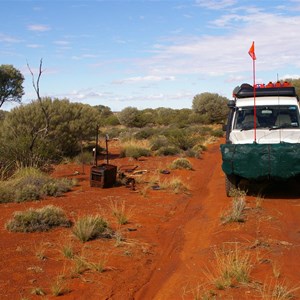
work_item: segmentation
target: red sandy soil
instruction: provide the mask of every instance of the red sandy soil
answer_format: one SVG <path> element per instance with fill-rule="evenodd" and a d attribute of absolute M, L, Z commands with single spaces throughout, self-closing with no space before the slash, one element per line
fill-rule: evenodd
<path fill-rule="evenodd" d="M 81 166 L 70 164 L 60 165 L 55 168 L 52 176 L 74 178 L 78 179 L 78 186 L 61 197 L 32 202 L 0 204 L 1 256 L 0 287 L 0 299 L 53 299 L 52 288 L 60 277 L 66 290 L 59 299 L 200 299 L 204 296 L 211 296 L 204 299 L 259 299 L 272 293 L 274 285 L 281 285 L 282 288 L 295 289 L 292 293 L 295 298 L 300 297 L 300 248 L 300 195 L 299 183 L 293 182 L 266 184 L 260 192 L 263 197 L 261 201 L 257 200 L 259 187 L 248 186 L 249 194 L 246 198 L 245 222 L 222 224 L 221 218 L 231 206 L 232 199 L 225 196 L 224 175 L 221 169 L 221 157 L 218 143 L 209 146 L 201 159 L 190 159 L 194 170 L 178 170 L 159 175 L 161 180 L 179 176 L 189 189 L 188 193 L 175 194 L 170 191 L 147 189 L 146 184 L 138 183 L 135 192 L 124 186 L 103 189 L 90 186 L 89 178 L 90 166 L 85 166 L 83 175 Z M 75 221 L 81 216 L 100 214 L 108 220 L 111 228 L 123 237 L 118 243 L 115 239 L 98 239 L 82 243 L 73 235 L 71 228 L 57 228 L 43 233 L 12 233 L 5 230 L 5 224 L 12 216 L 15 211 L 21 211 L 30 208 L 39 208 L 50 204 L 62 207 L 70 220 Z M 232 286 L 223 290 L 218 289 L 214 283 L 217 276 L 218 262 L 214 252 L 226 249 L 235 249 L 249 255 L 251 263 L 249 283 L 244 284 L 236 282 Z M 174 157 L 149 157 L 136 161 L 131 161 L 127 158 L 111 158 L 110 163 L 118 166 L 130 164 L 138 165 L 138 170 L 148 170 L 144 176 L 153 177 L 159 174 L 158 170 L 167 169 Z M 70 244 L 78 256 L 94 263 L 106 261 L 104 271 L 87 270 L 80 274 L 76 273 L 74 260 L 63 257 L 62 248 Z M 111 212 L 111 202 L 124 202 L 127 210 L 131 212 L 128 225 L 118 225 Z M 42 288 L 46 296 L 33 295 L 32 290 Z M 113 141 L 111 152 L 118 153 Z"/>

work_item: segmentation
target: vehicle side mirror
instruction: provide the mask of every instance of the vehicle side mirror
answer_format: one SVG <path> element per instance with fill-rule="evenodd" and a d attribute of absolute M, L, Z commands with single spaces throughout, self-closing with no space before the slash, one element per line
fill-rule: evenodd
<path fill-rule="evenodd" d="M 235 100 L 229 100 L 227 104 L 228 107 L 230 108 L 234 108 L 235 106 Z"/>

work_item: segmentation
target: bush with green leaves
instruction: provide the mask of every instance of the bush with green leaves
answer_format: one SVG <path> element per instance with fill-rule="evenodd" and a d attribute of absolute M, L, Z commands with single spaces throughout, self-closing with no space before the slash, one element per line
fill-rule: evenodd
<path fill-rule="evenodd" d="M 175 146 L 185 151 L 186 150 L 192 148 L 195 144 L 197 140 L 196 140 L 194 135 L 193 133 L 186 129 L 173 128 L 171 129 L 167 130 L 165 134 L 170 143 Z"/>
<path fill-rule="evenodd" d="M 134 136 L 137 140 L 149 139 L 150 138 L 155 134 L 156 130 L 154 128 L 146 127 L 148 128 L 144 128 L 135 133 Z"/>
<path fill-rule="evenodd" d="M 221 129 L 216 129 L 212 131 L 212 135 L 216 137 L 223 137 L 224 135 L 224 131 Z"/>
<path fill-rule="evenodd" d="M 156 151 L 156 155 L 161 156 L 171 156 L 179 154 L 181 150 L 178 147 L 174 146 L 165 146 L 160 148 Z"/>
<path fill-rule="evenodd" d="M 193 102 L 192 107 L 194 111 L 194 112 L 198 114 L 204 118 L 206 118 L 209 124 L 221 122 L 225 120 L 228 114 L 228 109 L 227 105 L 228 99 L 219 95 L 215 93 L 211 93 L 205 92 L 206 93 L 198 94 L 193 98 Z"/>
<path fill-rule="evenodd" d="M 14 213 L 13 218 L 6 223 L 6 229 L 10 231 L 17 232 L 24 232 L 47 231 L 51 229 L 51 228 L 60 226 L 65 227 L 71 227 L 71 221 L 67 219 L 64 211 L 60 208 L 52 205 L 49 205 L 39 209 L 33 209 L 31 208 L 25 211 L 18 211 Z"/>
<path fill-rule="evenodd" d="M 74 159 L 76 163 L 81 164 L 92 164 L 94 159 L 92 151 L 89 152 L 85 151 L 83 152 L 78 154 Z"/>
<path fill-rule="evenodd" d="M 75 222 L 72 232 L 81 242 L 86 242 L 101 236 L 105 236 L 109 235 L 109 229 L 107 221 L 103 218 L 99 216 L 84 216 L 80 218 Z"/>
<path fill-rule="evenodd" d="M 130 157 L 136 159 L 137 159 L 143 156 L 150 156 L 151 154 L 150 150 L 146 148 L 137 145 L 131 144 L 124 146 L 120 153 L 120 157 Z"/>
<path fill-rule="evenodd" d="M 9 166 L 13 171 L 18 167 L 43 167 L 48 164 L 59 161 L 65 156 L 72 157 L 80 151 L 81 147 L 85 141 L 94 140 L 96 132 L 96 125 L 100 117 L 97 109 L 86 104 L 76 103 L 72 103 L 66 99 L 54 99 L 47 97 L 38 101 L 34 101 L 29 104 L 13 108 L 6 116 L 1 126 L 0 139 L 0 166 Z"/>
<path fill-rule="evenodd" d="M 50 196 L 59 197 L 64 193 L 70 191 L 71 189 L 76 183 L 74 180 L 66 179 L 68 178 L 56 179 L 52 178 L 39 170 L 34 168 L 22 168 L 17 171 L 9 180 L 5 181 L 0 181 L 0 203 L 11 202 L 21 202 L 31 200 L 38 200 L 46 196 Z"/>
<path fill-rule="evenodd" d="M 152 151 L 156 151 L 160 149 L 160 148 L 167 147 L 171 146 L 167 138 L 163 135 L 159 135 L 152 137 L 150 140 L 150 148 Z"/>

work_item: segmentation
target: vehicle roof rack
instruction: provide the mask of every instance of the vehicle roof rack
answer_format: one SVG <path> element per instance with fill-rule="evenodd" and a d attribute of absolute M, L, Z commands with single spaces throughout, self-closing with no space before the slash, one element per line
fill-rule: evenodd
<path fill-rule="evenodd" d="M 256 87 L 255 91 L 255 95 L 256 97 L 277 96 L 284 96 L 297 97 L 296 90 L 295 92 L 295 87 L 290 86 L 288 87 L 266 87 L 260 88 L 262 87 Z M 254 88 L 250 84 L 244 83 L 246 84 L 243 84 L 239 87 L 235 88 L 233 92 L 233 96 L 236 98 L 243 98 L 254 97 Z"/>

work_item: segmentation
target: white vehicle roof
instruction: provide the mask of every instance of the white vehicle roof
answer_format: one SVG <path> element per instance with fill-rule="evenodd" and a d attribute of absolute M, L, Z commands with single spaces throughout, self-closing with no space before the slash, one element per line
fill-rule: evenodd
<path fill-rule="evenodd" d="M 280 97 L 268 96 L 264 97 L 257 97 L 255 103 L 256 101 L 256 106 L 273 105 L 298 105 L 298 102 L 296 97 L 279 96 Z M 250 98 L 237 98 L 236 101 L 236 107 L 254 106 L 254 98 L 252 97 Z"/>

